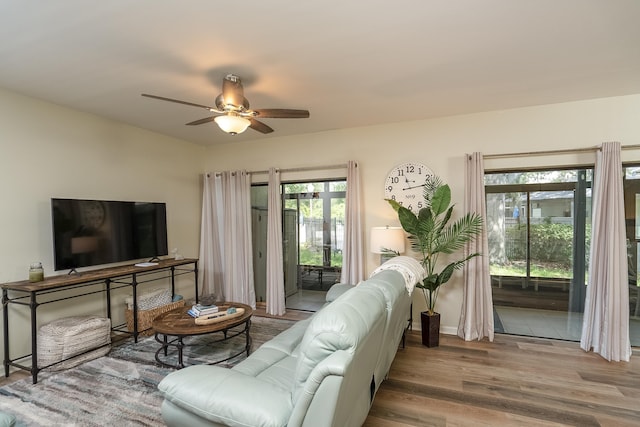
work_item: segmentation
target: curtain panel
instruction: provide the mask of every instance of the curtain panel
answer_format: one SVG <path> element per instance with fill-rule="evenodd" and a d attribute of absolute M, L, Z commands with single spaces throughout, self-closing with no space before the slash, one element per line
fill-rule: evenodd
<path fill-rule="evenodd" d="M 345 205 L 345 234 L 344 239 L 343 262 L 340 281 L 343 283 L 356 285 L 365 278 L 364 245 L 363 226 L 361 200 L 361 189 L 359 169 L 356 161 L 349 161 L 347 165 L 347 187 Z"/>
<path fill-rule="evenodd" d="M 592 233 L 590 253 L 590 264 L 581 340 L 581 348 L 587 351 L 593 350 L 608 361 L 630 361 L 631 352 L 629 326 L 628 264 L 627 259 L 623 183 L 623 175 L 620 143 L 616 142 L 603 143 L 601 149 L 597 152 L 594 173 L 592 204 Z"/>
<path fill-rule="evenodd" d="M 243 303 L 255 308 L 255 295 L 253 273 L 251 230 L 250 178 L 246 171 L 227 171 L 218 173 L 205 175 L 205 181 L 203 199 L 199 276 L 202 280 L 203 294 L 214 295 L 216 299 Z"/>
<path fill-rule="evenodd" d="M 266 271 L 266 310 L 267 314 L 276 315 L 281 315 L 285 314 L 285 295 L 284 286 L 282 220 L 282 203 L 280 187 L 280 172 L 274 168 L 269 168 L 268 195 L 268 209 Z"/>
<path fill-rule="evenodd" d="M 465 256 L 474 253 L 482 254 L 471 259 L 465 264 L 463 269 L 464 277 L 463 302 L 458 329 L 458 335 L 466 341 L 477 340 L 487 337 L 492 342 L 494 338 L 494 321 L 490 271 L 489 270 L 489 260 L 488 237 L 486 220 L 483 220 L 482 231 L 475 239 L 465 245 Z M 476 152 L 471 155 L 465 155 L 465 213 L 477 213 L 486 219 L 486 204 L 484 182 L 484 169 L 482 153 Z"/>

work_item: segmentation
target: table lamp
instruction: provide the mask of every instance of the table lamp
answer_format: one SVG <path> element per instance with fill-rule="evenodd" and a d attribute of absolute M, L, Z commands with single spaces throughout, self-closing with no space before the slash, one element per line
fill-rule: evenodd
<path fill-rule="evenodd" d="M 385 262 L 391 258 L 404 252 L 405 248 L 405 241 L 404 230 L 400 227 L 393 227 L 386 226 L 382 227 L 374 227 L 371 229 L 370 242 L 370 250 L 372 253 L 381 254 L 381 264 Z"/>

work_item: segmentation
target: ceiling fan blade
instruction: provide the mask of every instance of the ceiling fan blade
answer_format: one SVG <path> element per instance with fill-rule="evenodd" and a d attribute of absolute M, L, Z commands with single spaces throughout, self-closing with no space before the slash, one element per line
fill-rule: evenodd
<path fill-rule="evenodd" d="M 210 117 L 208 117 L 191 122 L 185 124 L 190 126 L 193 125 L 198 125 L 208 123 L 214 120 L 216 116 L 212 116 Z"/>
<path fill-rule="evenodd" d="M 249 118 L 250 122 L 251 122 L 249 127 L 255 130 L 264 134 L 271 133 L 274 131 L 272 128 L 261 122 L 253 118 Z"/>
<path fill-rule="evenodd" d="M 257 113 L 256 117 L 261 118 L 307 118 L 311 115 L 308 110 L 284 109 L 255 109 L 254 112 Z"/>
<path fill-rule="evenodd" d="M 199 104 L 184 101 L 163 97 L 154 95 L 146 94 L 143 93 L 142 96 L 160 100 L 172 102 L 187 105 L 206 109 L 210 111 L 217 111 L 215 108 Z"/>

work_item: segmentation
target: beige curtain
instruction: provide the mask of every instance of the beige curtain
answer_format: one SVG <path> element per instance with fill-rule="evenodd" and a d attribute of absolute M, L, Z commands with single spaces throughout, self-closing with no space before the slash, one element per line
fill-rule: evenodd
<path fill-rule="evenodd" d="M 203 288 L 207 292 L 215 295 L 216 299 L 243 303 L 255 308 L 255 296 L 253 274 L 251 230 L 250 182 L 249 175 L 244 171 L 220 172 L 222 173 L 207 174 L 204 185 L 200 256 L 201 264 L 199 275 L 202 279 Z"/>
<path fill-rule="evenodd" d="M 473 253 L 481 253 L 482 255 L 470 259 L 463 268 L 464 278 L 463 302 L 458 329 L 458 335 L 466 341 L 477 340 L 487 337 L 492 342 L 494 338 L 494 324 L 491 282 L 489 267 L 489 254 L 486 222 L 483 222 L 482 231 L 474 240 L 465 246 L 465 255 Z M 477 213 L 486 219 L 486 205 L 484 183 L 484 167 L 482 153 L 476 152 L 471 155 L 466 155 L 465 180 L 465 213 Z"/>
<path fill-rule="evenodd" d="M 213 296 L 215 300 L 223 300 L 223 283 L 221 257 L 217 255 L 221 252 L 221 242 L 219 225 L 215 217 L 222 215 L 216 212 L 216 205 L 214 202 L 216 195 L 216 182 L 214 174 L 205 174 L 203 186 L 203 199 L 201 217 L 201 233 L 199 258 L 198 281 L 201 287 L 201 296 Z"/>
<path fill-rule="evenodd" d="M 581 347 L 586 351 L 592 350 L 610 361 L 630 361 L 631 352 L 629 326 L 628 263 L 627 262 L 622 165 L 620 153 L 620 142 L 603 143 L 601 149 L 597 152 L 595 165 L 592 204 L 592 223 L 589 276 L 585 304 L 581 342 Z"/>
<path fill-rule="evenodd" d="M 347 184 L 345 214 L 345 231 L 343 253 L 343 263 L 340 282 L 354 285 L 365 279 L 364 244 L 360 182 L 360 177 L 358 165 L 355 161 L 349 161 L 347 165 Z"/>
<path fill-rule="evenodd" d="M 268 213 L 267 236 L 266 275 L 266 310 L 267 314 L 276 315 L 281 315 L 285 314 L 285 302 L 283 260 L 282 217 L 280 186 L 280 172 L 274 168 L 269 168 L 268 193 Z"/>

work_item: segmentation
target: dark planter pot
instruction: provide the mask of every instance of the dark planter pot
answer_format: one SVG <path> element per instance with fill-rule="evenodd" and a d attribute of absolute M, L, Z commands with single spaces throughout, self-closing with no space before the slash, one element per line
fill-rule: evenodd
<path fill-rule="evenodd" d="M 435 347 L 439 346 L 440 317 L 440 313 L 435 313 L 430 316 L 425 310 L 421 313 L 422 344 L 428 347 Z"/>

